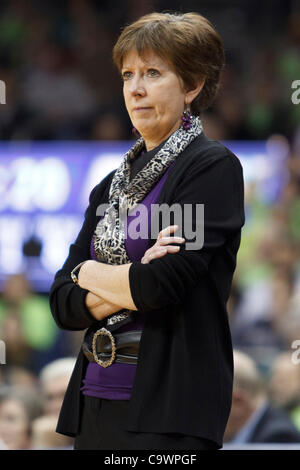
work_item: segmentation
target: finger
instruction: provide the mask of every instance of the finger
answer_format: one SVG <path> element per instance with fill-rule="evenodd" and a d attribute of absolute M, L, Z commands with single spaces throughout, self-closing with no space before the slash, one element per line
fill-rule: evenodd
<path fill-rule="evenodd" d="M 170 234 L 175 232 L 180 227 L 177 225 L 173 225 L 169 226 L 160 231 L 158 235 L 158 239 L 162 238 L 162 237 L 170 235 Z"/>
<path fill-rule="evenodd" d="M 157 248 L 160 249 L 159 246 L 160 245 L 153 245 L 152 247 L 145 251 L 145 252 L 142 258 L 141 257 L 141 262 L 143 263 L 147 260 L 148 260 L 151 255 Z"/>
<path fill-rule="evenodd" d="M 178 249 L 181 247 L 174 245 L 159 245 L 152 247 L 152 248 L 148 255 L 147 254 L 147 258 L 153 258 L 154 255 L 154 258 L 157 254 L 162 255 L 166 254 L 169 251 L 175 251 L 172 249 Z M 170 247 L 170 250 L 169 249 Z"/>
<path fill-rule="evenodd" d="M 149 252 L 148 258 L 149 256 L 151 259 L 157 255 L 165 254 L 167 252 L 166 247 L 160 246 L 156 246 L 155 248 L 154 246 L 150 254 Z"/>
<path fill-rule="evenodd" d="M 178 252 L 180 249 L 180 247 L 178 246 L 167 246 L 166 249 L 167 247 L 167 252 L 170 253 Z"/>
<path fill-rule="evenodd" d="M 172 243 L 181 243 L 185 242 L 185 239 L 182 237 L 162 237 L 161 239 L 156 242 L 160 245 L 166 245 Z"/>
<path fill-rule="evenodd" d="M 151 253 L 150 253 L 146 256 L 145 254 L 141 261 L 144 264 L 148 263 L 152 260 L 163 256 L 167 253 L 167 249 L 165 247 L 163 248 L 152 249 Z"/>

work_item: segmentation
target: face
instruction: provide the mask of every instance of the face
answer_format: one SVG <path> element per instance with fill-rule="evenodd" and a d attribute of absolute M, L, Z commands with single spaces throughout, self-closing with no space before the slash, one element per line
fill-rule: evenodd
<path fill-rule="evenodd" d="M 43 389 L 45 401 L 44 407 L 46 409 L 44 410 L 46 415 L 53 415 L 55 416 L 59 414 L 62 404 L 63 400 L 69 381 L 69 376 L 61 376 L 55 378 L 55 380 L 50 381 L 44 385 L 44 391 Z"/>
<path fill-rule="evenodd" d="M 269 389 L 272 400 L 279 406 L 283 406 L 284 407 L 298 402 L 300 394 L 300 376 L 299 372 L 297 368 L 290 359 L 285 356 L 281 357 L 283 358 L 279 358 L 273 367 L 271 378 L 269 384 Z"/>
<path fill-rule="evenodd" d="M 161 143 L 176 130 L 181 126 L 181 116 L 187 104 L 189 104 L 191 98 L 189 93 L 184 90 L 181 80 L 168 63 L 151 51 L 149 51 L 142 59 L 134 49 L 125 56 L 122 68 L 123 86 L 123 90 L 126 107 L 133 125 L 143 137 L 146 143 L 147 150 L 150 150 Z"/>
<path fill-rule="evenodd" d="M 254 410 L 250 402 L 247 394 L 242 390 L 237 389 L 233 388 L 232 405 L 224 436 L 224 441 L 227 442 L 232 440 L 237 433 L 239 431 L 249 418 Z"/>
<path fill-rule="evenodd" d="M 12 450 L 23 449 L 27 448 L 29 444 L 28 427 L 28 419 L 24 408 L 22 404 L 18 401 L 13 399 L 9 399 L 2 402 L 0 406 L 0 438 L 4 443 L 8 450 Z"/>

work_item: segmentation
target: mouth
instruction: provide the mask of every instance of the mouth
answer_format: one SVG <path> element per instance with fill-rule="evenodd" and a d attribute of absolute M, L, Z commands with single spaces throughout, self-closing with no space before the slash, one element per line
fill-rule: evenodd
<path fill-rule="evenodd" d="M 146 111 L 152 108 L 150 107 L 136 107 L 132 110 L 135 111 Z"/>

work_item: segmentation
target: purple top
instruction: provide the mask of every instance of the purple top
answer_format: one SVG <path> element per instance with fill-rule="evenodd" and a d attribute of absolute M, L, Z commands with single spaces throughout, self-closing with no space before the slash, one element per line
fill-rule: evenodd
<path fill-rule="evenodd" d="M 129 400 L 135 377 L 136 369 L 136 364 L 114 363 L 105 369 L 96 363 L 89 362 L 81 390 L 83 394 L 96 397 L 114 400 Z M 169 171 L 171 167 L 175 163 L 172 163 L 158 182 L 148 194 L 141 203 L 147 207 L 147 216 L 144 211 L 133 216 L 128 213 L 127 224 L 127 228 L 134 217 L 139 217 L 142 225 L 148 223 L 148 233 L 150 236 L 151 226 L 151 205 L 156 203 Z M 148 239 L 139 238 L 132 240 L 128 234 L 125 245 L 128 256 L 132 262 L 136 261 L 140 261 L 148 247 Z M 132 330 L 143 330 L 144 318 L 141 312 L 138 312 L 138 319 L 118 329 L 118 333 Z M 91 255 L 92 259 L 96 259 L 93 243 L 91 243 Z"/>

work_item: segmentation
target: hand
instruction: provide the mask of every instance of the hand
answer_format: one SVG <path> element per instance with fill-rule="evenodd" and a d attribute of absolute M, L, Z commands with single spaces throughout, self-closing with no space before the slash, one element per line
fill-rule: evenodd
<path fill-rule="evenodd" d="M 87 307 L 92 315 L 96 320 L 101 320 L 112 314 L 117 312 L 123 308 L 121 307 L 106 301 L 100 297 L 96 295 L 91 292 L 88 292 L 85 302 Z"/>
<path fill-rule="evenodd" d="M 151 260 L 162 257 L 168 253 L 176 253 L 180 250 L 179 246 L 168 245 L 168 243 L 184 243 L 185 239 L 181 237 L 169 237 L 168 235 L 175 232 L 178 228 L 177 224 L 172 226 L 169 226 L 164 229 L 160 232 L 159 231 L 158 237 L 156 243 L 152 247 L 147 250 L 141 260 L 141 264 L 148 264 Z"/>

